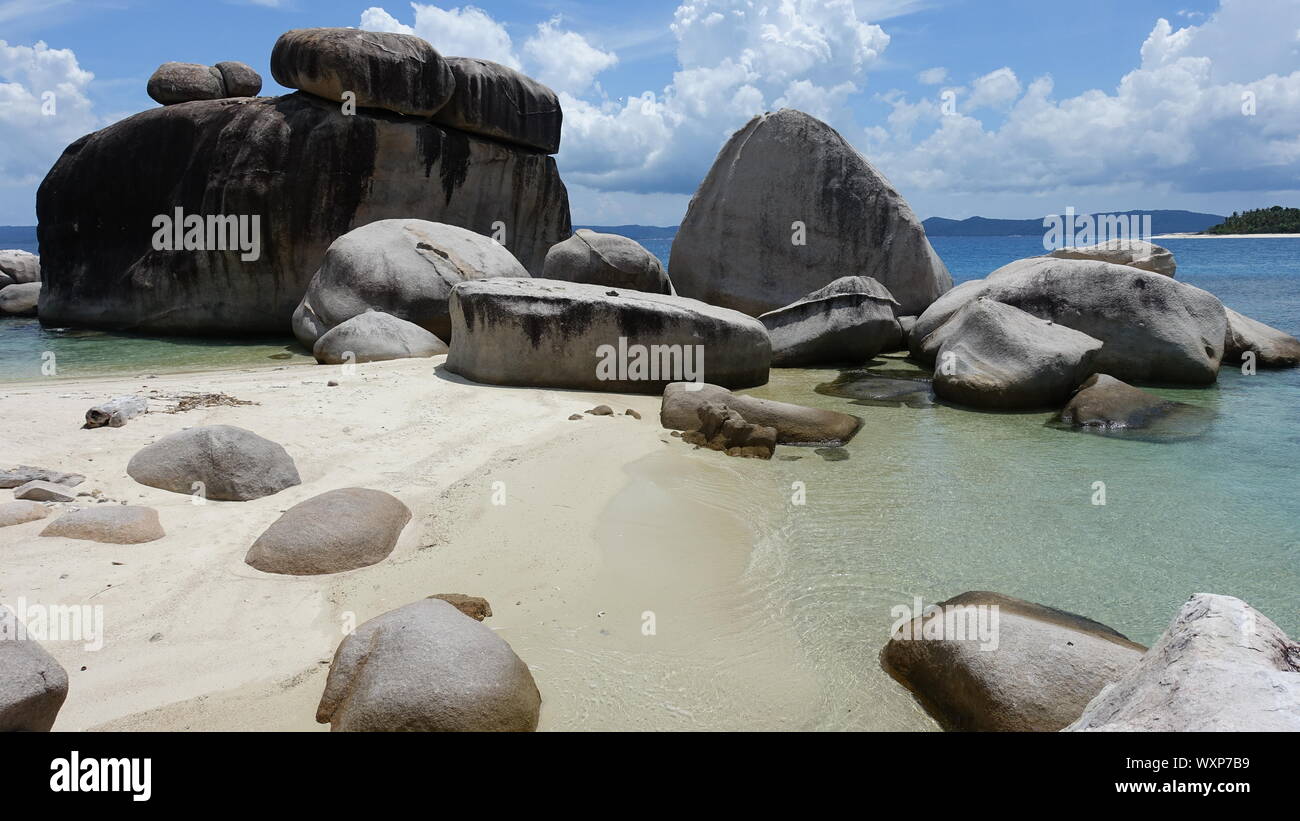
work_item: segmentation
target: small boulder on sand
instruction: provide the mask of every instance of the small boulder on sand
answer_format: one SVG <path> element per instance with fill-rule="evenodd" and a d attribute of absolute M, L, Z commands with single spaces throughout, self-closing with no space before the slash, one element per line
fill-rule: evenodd
<path fill-rule="evenodd" d="M 360 488 L 344 488 L 323 493 L 299 503 L 280 516 L 255 542 L 246 555 L 245 562 L 255 568 L 268 573 L 292 575 L 314 575 L 343 572 L 375 564 L 383 560 L 392 552 L 403 529 L 411 517 L 411 511 L 399 500 L 386 492 Z"/>
<path fill-rule="evenodd" d="M 22 524 L 43 519 L 49 515 L 50 509 L 39 502 L 24 500 L 4 503 L 0 503 L 0 528 Z"/>
<path fill-rule="evenodd" d="M 69 511 L 53 521 L 39 535 L 43 537 L 58 537 L 112 544 L 139 544 L 161 539 L 166 535 L 162 527 L 156 510 L 148 507 L 111 504 Z"/>
<path fill-rule="evenodd" d="M 14 488 L 38 480 L 74 487 L 84 482 L 85 477 L 80 474 L 59 472 L 43 468 L 24 465 L 20 465 L 12 469 L 0 470 L 0 488 Z"/>
<path fill-rule="evenodd" d="M 363 363 L 408 358 L 427 358 L 448 353 L 448 346 L 439 337 L 416 324 L 384 312 L 371 310 L 343 321 L 320 336 L 313 347 L 313 355 L 319 364 Z"/>
<path fill-rule="evenodd" d="M 842 277 L 786 306 L 759 316 L 771 336 L 773 367 L 810 367 L 835 363 L 863 363 L 882 352 L 899 348 L 902 332 L 894 312 L 900 306 L 886 288 L 873 278 L 862 276 Z"/>
<path fill-rule="evenodd" d="M 419 601 L 370 619 L 342 641 L 334 657 L 316 716 L 318 722 L 331 724 L 332 731 L 533 731 L 537 727 L 541 698 L 529 669 L 502 638 L 446 601 L 431 598 Z"/>
<path fill-rule="evenodd" d="M 68 486 L 39 480 L 33 480 L 15 489 L 13 493 L 15 499 L 37 502 L 70 502 L 76 500 L 76 493 L 72 490 Z"/>
<path fill-rule="evenodd" d="M 241 501 L 259 498 L 276 493 L 301 482 L 294 462 L 282 446 L 242 428 L 224 425 L 214 425 L 193 428 L 172 434 L 142 449 L 133 456 L 127 467 L 128 474 L 141 484 L 183 494 L 197 494 L 211 500 L 226 501 Z"/>
<path fill-rule="evenodd" d="M 21 732 L 49 732 L 68 693 L 68 679 L 66 671 L 37 641 L 27 636 L 24 627 L 9 608 L 0 608 L 0 733 Z"/>

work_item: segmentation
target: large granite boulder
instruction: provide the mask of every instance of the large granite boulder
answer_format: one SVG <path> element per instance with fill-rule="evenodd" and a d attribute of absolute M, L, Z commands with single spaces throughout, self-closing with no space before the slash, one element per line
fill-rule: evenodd
<path fill-rule="evenodd" d="M 400 500 L 382 491 L 360 488 L 344 488 L 323 493 L 297 504 L 280 516 L 252 545 L 245 558 L 246 564 L 268 573 L 292 575 L 315 575 L 341 572 L 377 564 L 392 552 L 402 531 L 411 518 L 411 512 Z"/>
<path fill-rule="evenodd" d="M 634 240 L 620 235 L 596 232 L 588 229 L 579 229 L 570 238 L 552 247 L 547 254 L 543 271 L 543 278 L 629 289 L 651 293 L 672 294 L 672 287 L 659 259 Z"/>
<path fill-rule="evenodd" d="M 1283 368 L 1300 366 L 1300 340 L 1284 332 L 1245 316 L 1232 309 L 1226 309 L 1228 324 L 1223 360 L 1225 364 L 1242 362 L 1247 351 L 1255 353 L 1255 363 L 1258 367 L 1273 368 Z"/>
<path fill-rule="evenodd" d="M 345 93 L 351 92 L 358 108 L 376 108 L 417 117 L 431 117 L 447 104 L 455 87 L 455 79 L 450 68 L 433 46 L 420 37 L 398 33 L 374 32 L 345 28 L 292 29 L 279 37 L 271 54 L 271 72 L 276 81 L 287 88 L 299 89 L 330 101 L 346 102 Z"/>
<path fill-rule="evenodd" d="M 665 429 L 684 431 L 699 428 L 699 409 L 709 403 L 725 405 L 736 411 L 749 423 L 777 429 L 777 443 L 786 444 L 840 446 L 851 440 L 861 426 L 861 419 L 836 411 L 809 407 L 733 393 L 719 385 L 675 382 L 665 387 L 661 403 L 660 422 Z"/>
<path fill-rule="evenodd" d="M 529 273 L 507 249 L 488 237 L 460 227 L 414 219 L 390 219 L 370 223 L 345 234 L 331 244 L 292 319 L 294 334 L 305 347 L 311 348 L 324 332 L 371 309 L 411 322 L 444 340 L 450 340 L 451 326 L 448 307 L 451 288 L 462 281 L 492 277 L 529 277 Z"/>
<path fill-rule="evenodd" d="M 1143 429 L 1180 408 L 1186 408 L 1185 404 L 1164 399 L 1147 391 L 1137 388 L 1106 374 L 1094 374 L 1081 384 L 1075 394 L 1060 412 L 1057 418 L 1063 424 L 1077 427 Z"/>
<path fill-rule="evenodd" d="M 1060 259 L 1071 259 L 1094 260 L 1129 266 L 1170 277 L 1175 277 L 1176 264 L 1173 254 L 1167 249 L 1146 241 L 1118 239 L 1083 247 L 1070 247 L 1053 251 L 1048 256 Z"/>
<path fill-rule="evenodd" d="M 32 282 L 8 285 L 0 289 L 0 315 L 22 317 L 37 316 L 39 301 L 43 286 L 43 282 Z"/>
<path fill-rule="evenodd" d="M 1240 599 L 1222 595 L 1196 594 L 1187 601 L 1166 631 L 1139 662 L 1094 697 L 1066 731 L 1241 732 L 1300 732 L 1300 644 L 1286 635 L 1277 625 Z"/>
<path fill-rule="evenodd" d="M 1071 613 L 995 593 L 976 591 L 959 595 L 896 627 L 880 656 L 883 668 L 912 692 L 927 711 L 944 729 L 962 731 L 1058 731 L 1075 719 L 1093 696 L 1139 663 L 1145 648 L 1103 624 Z"/>
<path fill-rule="evenodd" d="M 200 100 L 214 100 L 227 97 L 221 72 L 214 67 L 200 64 L 177 62 L 167 62 L 158 67 L 147 82 L 147 93 L 152 99 L 164 106 Z"/>
<path fill-rule="evenodd" d="M 454 79 L 454 90 L 448 102 L 433 115 L 433 121 L 472 133 L 479 134 L 553 154 L 558 153 L 561 137 L 562 109 L 555 92 L 537 81 L 511 68 L 483 59 L 460 57 L 443 58 Z"/>
<path fill-rule="evenodd" d="M 774 367 L 807 367 L 835 363 L 862 363 L 884 351 L 896 349 L 902 340 L 902 331 L 895 315 L 898 303 L 884 286 L 870 277 L 855 276 L 840 278 L 785 307 L 762 315 L 758 318 L 768 330 L 772 342 Z"/>
<path fill-rule="evenodd" d="M 128 505 L 105 504 L 66 512 L 52 522 L 39 534 L 43 537 L 58 537 L 112 544 L 141 544 L 161 539 L 166 535 L 156 510 L 148 507 Z"/>
<path fill-rule="evenodd" d="M 215 64 L 214 68 L 221 74 L 226 97 L 251 97 L 256 96 L 260 93 L 263 82 L 261 75 L 249 65 L 238 61 L 223 61 Z"/>
<path fill-rule="evenodd" d="M 203 498 L 220 501 L 245 501 L 274 494 L 301 481 L 294 462 L 282 446 L 242 428 L 224 425 L 213 425 L 192 428 L 171 434 L 137 452 L 128 463 L 127 474 L 142 484 L 182 494 L 197 494 Z"/>
<path fill-rule="evenodd" d="M 418 325 L 383 312 L 371 310 L 342 322 L 320 336 L 313 347 L 313 355 L 319 364 L 338 364 L 382 361 L 406 358 L 427 358 L 448 353 L 448 347 L 441 339 Z"/>
<path fill-rule="evenodd" d="M 1094 360 L 1102 349 L 1102 343 L 1086 334 L 1038 318 L 1015 307 L 981 298 L 968 304 L 926 340 L 939 342 L 932 389 L 940 398 L 963 405 L 982 408 L 1012 410 L 1060 406 L 1082 380 L 1092 373 Z"/>
<path fill-rule="evenodd" d="M 50 730 L 67 695 L 69 682 L 66 671 L 36 640 L 26 635 L 25 628 L 9 608 L 0 607 L 0 733 L 23 732 L 46 732 Z"/>
<path fill-rule="evenodd" d="M 527 666 L 495 632 L 443 600 L 430 598 L 401 607 L 365 622 L 342 641 L 334 657 L 316 716 L 318 722 L 331 724 L 332 731 L 533 731 L 537 726 L 541 697 Z"/>
<path fill-rule="evenodd" d="M 733 311 L 686 298 L 543 279 L 496 279 L 463 282 L 453 289 L 451 299 L 452 341 L 446 369 L 471 380 L 492 384 L 650 394 L 658 394 L 673 380 L 708 381 L 735 389 L 766 383 L 771 355 L 767 332 L 757 320 Z"/>
<path fill-rule="evenodd" d="M 10 250 L 0 250 L 0 286 L 19 283 L 37 282 L 41 280 L 40 257 L 28 251 L 14 249 Z"/>
<path fill-rule="evenodd" d="M 552 157 L 419 120 L 364 113 L 346 116 L 338 105 L 299 92 L 284 97 L 224 99 L 151 109 L 82 138 L 67 148 L 38 190 L 37 205 L 46 289 L 42 296 L 43 321 L 49 324 L 183 334 L 283 334 L 331 242 L 361 225 L 391 218 L 431 220 L 490 235 L 499 228 L 503 245 L 531 272 L 540 273 L 547 249 L 571 233 L 567 196 Z M 218 216 L 244 217 L 245 240 L 256 237 L 256 254 L 244 252 L 217 230 L 204 250 L 156 250 L 170 235 L 160 217 L 174 220 L 175 210 L 218 228 Z"/>
<path fill-rule="evenodd" d="M 986 279 L 965 283 L 941 297 L 919 317 L 911 335 L 913 352 L 926 347 L 925 339 L 971 301 L 981 297 L 1018 308 L 1037 317 L 1084 333 L 1105 343 L 1094 363 L 1097 370 L 1124 380 L 1199 385 L 1214 383 L 1223 353 L 1228 320 L 1222 304 L 1212 294 L 1169 277 L 1106 262 L 1038 257 L 1015 261 L 993 272 Z"/>
<path fill-rule="evenodd" d="M 729 139 L 692 200 L 672 247 L 669 269 L 679 294 L 755 315 L 778 309 L 846 274 L 869 276 L 881 282 L 901 305 L 900 313 L 917 314 L 952 286 L 950 274 L 929 243 L 920 221 L 890 183 L 833 128 L 803 112 L 786 109 L 756 117 Z"/>

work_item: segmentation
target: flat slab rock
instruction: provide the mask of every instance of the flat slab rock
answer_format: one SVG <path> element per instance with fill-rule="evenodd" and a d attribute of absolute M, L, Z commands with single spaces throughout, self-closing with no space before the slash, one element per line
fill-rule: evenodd
<path fill-rule="evenodd" d="M 43 537 L 59 537 L 113 544 L 140 544 L 162 539 L 166 534 L 159 520 L 157 511 L 149 507 L 107 504 L 66 512 L 52 522 L 39 534 Z"/>
<path fill-rule="evenodd" d="M 466 131 L 492 137 L 552 154 L 558 153 L 561 138 L 562 110 L 558 97 L 550 88 L 518 71 L 488 60 L 462 57 L 445 57 L 445 61 L 454 79 L 454 89 L 448 102 L 433 115 L 433 121 Z"/>
<path fill-rule="evenodd" d="M 0 470 L 0 488 L 15 488 L 33 481 L 44 481 L 74 487 L 81 484 L 86 479 L 82 474 L 66 473 L 33 466 L 20 465 L 8 470 Z"/>
<path fill-rule="evenodd" d="M 34 480 L 14 489 L 14 499 L 38 502 L 70 502 L 76 500 L 76 492 L 67 486 L 38 480 Z"/>
<path fill-rule="evenodd" d="M 389 493 L 363 488 L 345 488 L 326 492 L 294 505 L 270 526 L 251 547 L 244 560 L 247 564 L 264 572 L 289 575 L 316 575 L 342 572 L 376 564 L 390 555 L 412 514 L 406 505 Z"/>

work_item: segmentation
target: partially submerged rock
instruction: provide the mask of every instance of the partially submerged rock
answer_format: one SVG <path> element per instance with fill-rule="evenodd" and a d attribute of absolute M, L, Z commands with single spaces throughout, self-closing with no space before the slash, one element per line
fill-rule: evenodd
<path fill-rule="evenodd" d="M 425 598 L 367 621 L 342 641 L 334 657 L 316 716 L 318 723 L 330 723 L 332 731 L 535 731 L 542 700 L 527 666 L 493 630 L 471 618 L 446 601 Z"/>
<path fill-rule="evenodd" d="M 772 342 L 774 367 L 808 367 L 833 363 L 862 363 L 884 351 L 897 349 L 903 334 L 895 315 L 898 303 L 884 286 L 869 276 L 842 277 L 782 308 L 761 315 L 759 319 L 767 329 Z"/>
<path fill-rule="evenodd" d="M 1245 732 L 1300 731 L 1300 646 L 1265 616 L 1236 597 L 1197 593 L 1187 601 L 1165 632 L 1138 663 L 1096 695 L 1066 731 Z"/>
<path fill-rule="evenodd" d="M 1092 697 L 1136 665 L 1146 649 L 1104 625 L 1075 614 L 991 592 L 976 591 L 962 594 L 939 604 L 932 611 L 899 625 L 882 651 L 881 664 L 890 675 L 907 687 L 943 728 L 962 731 L 1057 731 L 1073 721 Z"/>
<path fill-rule="evenodd" d="M 273 49 L 270 62 L 273 78 L 283 86 L 301 90 L 341 104 L 350 100 L 359 108 L 377 108 L 417 117 L 429 117 L 437 113 L 451 99 L 455 86 L 455 78 L 445 60 L 427 41 L 414 35 L 343 28 L 294 29 L 280 36 Z"/>
<path fill-rule="evenodd" d="M 551 154 L 558 153 L 561 138 L 562 110 L 557 96 L 550 88 L 516 70 L 488 60 L 462 57 L 446 57 L 445 61 L 454 79 L 454 90 L 448 102 L 433 115 L 433 121 L 466 131 L 507 141 Z"/>
<path fill-rule="evenodd" d="M 766 383 L 771 355 L 767 332 L 757 320 L 737 312 L 680 297 L 632 291 L 610 292 L 601 286 L 542 279 L 499 279 L 464 282 L 454 287 L 450 303 L 453 341 L 446 368 L 468 379 L 491 384 L 651 394 L 659 394 L 670 381 L 695 378 L 733 387 L 749 387 Z"/>
<path fill-rule="evenodd" d="M 113 544 L 140 544 L 163 538 L 166 534 L 162 527 L 156 510 L 147 507 L 109 504 L 69 511 L 53 521 L 39 534 L 43 537 L 59 537 Z"/>
<path fill-rule="evenodd" d="M 245 558 L 247 564 L 264 572 L 289 575 L 316 575 L 342 572 L 376 564 L 390 555 L 412 514 L 406 505 L 390 494 L 381 491 L 359 488 L 345 488 L 325 492 L 297 504 L 280 516 L 252 545 Z"/>
<path fill-rule="evenodd" d="M 11 610 L 0 607 L 0 733 L 23 732 L 49 732 L 68 693 L 68 679 L 66 671 L 35 639 L 26 636 L 25 629 Z"/>
<path fill-rule="evenodd" d="M 127 473 L 142 484 L 178 493 L 195 494 L 207 499 L 222 501 L 241 501 L 259 498 L 276 493 L 301 482 L 294 462 L 282 446 L 242 428 L 224 425 L 194 427 L 169 435 L 137 452 L 128 463 Z"/>
<path fill-rule="evenodd" d="M 697 408 L 698 426 L 682 433 L 682 440 L 690 444 L 723 452 L 730 456 L 766 459 L 770 459 L 777 443 L 777 431 L 775 427 L 756 425 L 748 422 L 741 414 L 724 404 L 715 402 L 707 402 Z"/>
<path fill-rule="evenodd" d="M 434 334 L 415 324 L 383 312 L 371 310 L 348 319 L 327 331 L 317 339 L 312 351 L 317 363 L 328 364 L 359 363 L 408 358 L 427 358 L 448 353 L 448 346 Z"/>
<path fill-rule="evenodd" d="M 664 428 L 683 431 L 698 428 L 699 408 L 709 403 L 723 404 L 731 408 L 752 424 L 775 428 L 777 432 L 777 442 L 781 444 L 802 444 L 843 445 L 853 438 L 862 423 L 858 418 L 844 413 L 736 394 L 718 385 L 676 382 L 664 388 L 659 421 Z"/>
<path fill-rule="evenodd" d="M 573 236 L 555 245 L 548 251 L 542 276 L 550 279 L 607 286 L 651 293 L 671 294 L 672 287 L 659 259 L 634 240 L 620 235 L 595 232 L 588 229 L 578 229 Z"/>
<path fill-rule="evenodd" d="M 0 289 L 0 315 L 25 317 L 37 315 L 39 300 L 43 287 L 41 282 L 33 282 L 8 285 Z"/>
<path fill-rule="evenodd" d="M 1284 332 L 1245 316 L 1232 309 L 1226 309 L 1228 323 L 1223 360 L 1224 364 L 1244 362 L 1246 352 L 1254 352 L 1255 365 L 1266 368 L 1286 368 L 1300 366 L 1300 340 Z"/>
<path fill-rule="evenodd" d="M 775 310 L 849 272 L 872 277 L 884 285 L 901 305 L 900 313 L 917 314 L 952 286 L 950 274 L 928 242 L 922 224 L 891 184 L 833 128 L 809 115 L 789 108 L 757 116 L 730 138 L 697 191 L 673 243 L 669 270 L 679 294 L 756 315 Z"/>
<path fill-rule="evenodd" d="M 303 346 L 312 347 L 325 332 L 372 309 L 418 325 L 446 342 L 452 338 L 448 304 L 452 288 L 461 282 L 492 277 L 529 277 L 528 271 L 503 246 L 486 236 L 455 226 L 414 219 L 391 219 L 369 223 L 338 238 L 330 246 L 293 317 L 293 331 Z"/>
<path fill-rule="evenodd" d="M 1074 396 L 1060 412 L 1058 418 L 1061 423 L 1078 427 L 1137 429 L 1147 428 L 1155 421 L 1187 405 L 1163 399 L 1151 393 L 1132 386 L 1106 374 L 1095 374 L 1082 383 Z"/>
<path fill-rule="evenodd" d="M 945 400 L 973 407 L 1008 410 L 1060 406 L 1084 377 L 1092 373 L 1093 363 L 1103 343 L 1083 333 L 1037 318 L 1019 309 L 986 299 L 978 299 L 968 304 L 928 339 L 926 344 L 939 340 L 933 384 L 934 393 Z"/>
<path fill-rule="evenodd" d="M 0 503 L 0 528 L 22 524 L 43 519 L 49 515 L 50 509 L 39 502 L 27 500 L 21 500 L 4 503 Z"/>
<path fill-rule="evenodd" d="M 1170 277 L 1175 277 L 1176 264 L 1173 254 L 1165 248 L 1143 240 L 1117 239 L 1082 247 L 1070 247 L 1053 251 L 1048 256 L 1061 259 L 1075 259 L 1094 260 L 1117 264 L 1126 265 Z"/>

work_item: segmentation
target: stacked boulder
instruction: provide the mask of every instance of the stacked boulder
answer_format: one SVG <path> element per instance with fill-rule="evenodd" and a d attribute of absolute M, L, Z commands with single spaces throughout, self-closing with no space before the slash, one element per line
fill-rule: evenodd
<path fill-rule="evenodd" d="M 596 232 L 588 229 L 579 229 L 572 237 L 552 247 L 546 257 L 543 273 L 544 278 L 630 289 L 652 293 L 673 294 L 673 288 L 660 260 L 634 240 L 620 235 Z"/>
<path fill-rule="evenodd" d="M 1071 247 L 1055 250 L 1049 256 L 1060 259 L 1075 259 L 1094 260 L 1129 266 L 1174 278 L 1176 271 L 1176 262 L 1172 253 L 1168 249 L 1143 240 L 1118 239 L 1083 247 Z"/>
<path fill-rule="evenodd" d="M 39 256 L 23 250 L 0 250 L 0 316 L 36 316 L 41 287 L 41 272 Z"/>
<path fill-rule="evenodd" d="M 445 58 L 420 37 L 343 29 L 289 31 L 278 41 L 271 59 L 275 80 L 298 91 L 283 97 L 205 99 L 148 110 L 89 135 L 69 146 L 39 188 L 37 206 L 47 285 L 42 298 L 42 321 L 59 325 L 184 334 L 283 333 L 332 242 L 355 228 L 384 219 L 416 219 L 455 226 L 496 239 L 533 275 L 541 274 L 546 252 L 571 233 L 567 194 L 552 156 L 559 146 L 561 110 L 555 93 L 517 72 L 485 61 Z"/>
<path fill-rule="evenodd" d="M 808 367 L 837 363 L 863 363 L 882 352 L 897 349 L 902 339 L 902 329 L 896 317 L 898 303 L 886 288 L 872 277 L 841 277 L 786 307 L 760 315 L 759 319 L 768 330 L 772 343 L 774 367 Z"/>
<path fill-rule="evenodd" d="M 261 90 L 262 78 L 253 68 L 244 63 L 236 61 L 225 61 L 212 66 L 178 62 L 168 62 L 161 65 L 149 79 L 147 90 L 150 97 L 164 106 L 195 101 L 242 97 L 255 97 Z"/>

